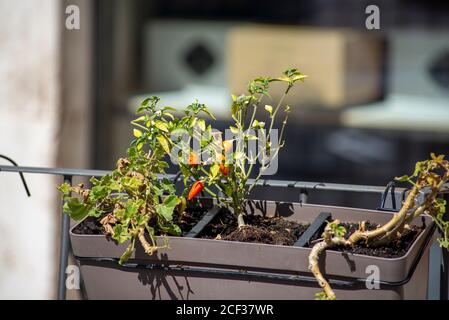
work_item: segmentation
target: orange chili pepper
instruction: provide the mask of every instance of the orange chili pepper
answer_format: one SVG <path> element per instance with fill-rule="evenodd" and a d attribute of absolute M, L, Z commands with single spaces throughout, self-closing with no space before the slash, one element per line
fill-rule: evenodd
<path fill-rule="evenodd" d="M 199 163 L 199 159 L 197 154 L 193 152 L 192 151 L 189 155 L 188 164 L 191 166 L 197 166 Z"/>
<path fill-rule="evenodd" d="M 202 191 L 204 187 L 203 183 L 200 181 L 196 181 L 193 185 L 188 195 L 188 199 L 189 201 L 193 199 L 196 195 Z"/>
<path fill-rule="evenodd" d="M 224 164 L 225 160 L 225 156 L 222 154 L 218 154 L 217 157 L 217 161 L 220 165 L 220 169 L 219 169 L 221 173 L 225 176 L 227 176 L 229 172 L 229 168 L 228 166 Z"/>
<path fill-rule="evenodd" d="M 224 155 L 220 153 L 221 154 L 216 154 L 216 158 L 217 162 L 221 164 L 222 162 L 223 164 L 225 160 L 225 156 Z"/>
<path fill-rule="evenodd" d="M 223 148 L 225 153 L 227 153 L 231 151 L 233 147 L 233 142 L 230 140 L 226 140 L 224 141 L 223 142 Z"/>

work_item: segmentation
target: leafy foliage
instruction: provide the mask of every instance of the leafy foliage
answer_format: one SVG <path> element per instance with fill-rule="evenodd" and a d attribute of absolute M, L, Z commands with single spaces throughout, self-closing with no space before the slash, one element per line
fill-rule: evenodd
<path fill-rule="evenodd" d="M 328 296 L 327 295 L 324 291 L 322 291 L 320 292 L 315 294 L 315 300 L 337 300 L 334 298 L 332 298 Z"/>
<path fill-rule="evenodd" d="M 329 222 L 327 226 L 330 230 L 332 236 L 335 237 L 339 238 L 343 238 L 346 233 L 346 229 L 342 226 L 339 224 L 338 220 L 336 221 Z"/>
<path fill-rule="evenodd" d="M 436 156 L 433 152 L 430 159 L 428 160 L 417 162 L 413 174 L 409 176 L 405 175 L 396 178 L 396 180 L 410 183 L 415 188 L 422 190 L 428 190 L 427 194 L 422 204 L 416 207 L 423 209 L 419 211 L 415 208 L 415 212 L 424 213 L 430 215 L 439 229 L 440 230 L 441 238 L 437 239 L 441 247 L 449 249 L 449 221 L 445 218 L 446 208 L 446 201 L 443 199 L 438 197 L 439 193 L 443 186 L 449 179 L 449 162 L 446 160 L 444 155 Z"/>
<path fill-rule="evenodd" d="M 119 243 L 130 242 L 128 247 L 121 258 L 120 263 L 124 262 L 134 253 L 137 238 L 148 254 L 152 254 L 158 247 L 155 241 L 155 235 L 173 235 L 177 236 L 181 234 L 180 228 L 173 219 L 173 214 L 176 209 L 182 213 L 185 208 L 186 199 L 176 196 L 174 184 L 166 179 L 159 179 L 158 175 L 165 174 L 165 170 L 169 166 L 165 159 L 173 150 L 176 143 L 181 137 L 173 133 L 180 132 L 187 135 L 192 134 L 192 123 L 197 122 L 197 113 L 202 112 L 209 113 L 205 106 L 195 103 L 187 107 L 184 111 L 184 116 L 180 118 L 173 116 L 171 107 L 157 107 L 159 98 L 151 97 L 144 100 L 137 110 L 138 118 L 131 122 L 135 126 L 133 133 L 135 138 L 127 151 L 127 157 L 119 159 L 115 170 L 100 179 L 91 178 L 92 188 L 86 188 L 82 185 L 74 186 L 64 183 L 59 188 L 65 197 L 64 212 L 74 219 L 79 220 L 89 217 L 97 218 L 102 225 L 105 232 Z"/>
<path fill-rule="evenodd" d="M 207 136 L 212 139 L 200 139 L 200 147 L 206 147 L 207 161 L 202 162 L 200 166 L 182 166 L 181 169 L 186 181 L 191 177 L 195 180 L 206 184 L 210 188 L 204 187 L 205 191 L 217 198 L 220 204 L 231 207 L 237 216 L 243 214 L 243 205 L 249 194 L 270 164 L 271 159 L 275 158 L 284 144 L 284 131 L 288 118 L 290 107 L 282 105 L 286 95 L 296 82 L 302 81 L 307 77 L 295 69 L 288 69 L 279 78 L 259 77 L 249 82 L 247 89 L 248 95 L 232 96 L 231 115 L 234 122 L 229 128 L 234 137 L 230 140 L 222 141 L 222 137 L 214 136 L 210 131 Z M 272 82 L 283 82 L 287 85 L 284 93 L 275 107 L 267 104 L 262 110 L 270 119 L 270 123 L 266 124 L 255 118 L 264 97 L 270 99 L 269 89 Z M 272 131 L 277 118 L 282 111 L 284 117 L 281 123 L 281 130 L 277 141 L 271 141 Z M 252 173 L 257 159 L 260 159 L 261 167 L 252 184 L 248 186 L 248 181 Z M 259 149 L 255 153 L 253 147 L 256 141 L 259 145 Z M 206 131 L 210 130 L 207 126 Z"/>

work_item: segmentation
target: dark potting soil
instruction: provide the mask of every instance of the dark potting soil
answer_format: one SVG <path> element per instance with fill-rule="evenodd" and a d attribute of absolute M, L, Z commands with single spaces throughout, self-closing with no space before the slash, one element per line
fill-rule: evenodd
<path fill-rule="evenodd" d="M 173 221 L 180 227 L 182 231 L 182 235 L 186 234 L 191 230 L 193 226 L 197 224 L 207 211 L 206 209 L 200 208 L 187 208 L 185 213 L 181 215 L 175 211 L 173 214 Z M 104 234 L 103 228 L 101 224 L 99 223 L 98 218 L 91 217 L 87 217 L 73 229 L 74 234 L 96 235 L 100 235 Z"/>
<path fill-rule="evenodd" d="M 236 217 L 229 210 L 223 209 L 202 232 L 201 237 L 208 239 L 217 239 L 233 241 L 259 243 L 292 246 L 305 231 L 309 225 L 287 220 L 281 217 L 271 217 L 269 218 L 256 215 L 249 215 L 245 217 L 245 223 L 248 225 L 239 229 L 237 223 Z"/>
<path fill-rule="evenodd" d="M 410 230 L 405 230 L 400 238 L 394 240 L 389 244 L 385 246 L 375 247 L 368 247 L 362 242 L 352 247 L 336 247 L 328 250 L 334 250 L 346 253 L 367 255 L 385 258 L 397 258 L 405 255 L 417 237 L 423 229 L 422 227 L 412 226 Z M 346 231 L 345 238 L 347 238 L 359 228 L 359 223 L 352 223 L 341 223 L 341 225 L 345 227 Z M 377 229 L 380 225 L 367 221 L 364 228 L 368 231 Z M 322 236 L 319 234 L 313 237 L 309 247 L 312 247 L 316 242 L 315 240 Z"/>

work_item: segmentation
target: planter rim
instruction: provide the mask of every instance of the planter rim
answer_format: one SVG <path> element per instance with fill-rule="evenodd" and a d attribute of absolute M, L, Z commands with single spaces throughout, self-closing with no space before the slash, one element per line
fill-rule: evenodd
<path fill-rule="evenodd" d="M 261 243 L 256 243 L 236 241 L 210 239 L 172 236 L 157 236 L 156 239 L 161 240 L 165 238 L 181 241 L 186 240 L 193 242 L 202 242 L 215 243 L 221 246 L 227 245 L 232 246 L 239 246 L 243 245 L 256 248 L 260 246 L 276 248 L 290 248 L 296 250 L 306 250 L 310 251 L 311 247 L 299 247 L 283 245 L 277 245 Z M 430 225 L 423 229 L 410 246 L 405 254 L 401 256 L 392 258 L 390 257 L 381 257 L 363 254 L 353 253 L 347 253 L 331 249 L 326 250 L 326 254 L 339 255 L 346 254 L 355 257 L 368 257 L 374 260 L 383 260 L 398 261 L 405 260 L 410 255 L 412 250 L 420 241 L 422 237 L 426 236 L 428 232 L 425 232 L 427 228 L 433 228 L 433 221 L 430 221 Z M 357 211 L 368 213 L 372 213 L 377 212 L 392 215 L 396 213 L 369 209 L 363 209 L 347 207 L 333 206 L 310 204 L 302 204 L 302 206 L 313 207 L 320 207 L 324 206 L 331 209 L 335 208 L 344 209 L 357 209 Z M 78 234 L 73 232 L 74 229 L 85 220 L 83 219 L 75 224 L 70 230 L 70 235 L 72 236 L 84 238 L 104 238 L 105 234 L 99 235 Z M 295 204 L 295 202 L 285 202 L 281 201 L 275 203 L 284 204 Z M 268 200 L 250 200 L 253 201 L 270 201 Z M 118 242 L 111 240 L 115 245 Z M 344 222 L 353 222 L 351 221 L 341 221 Z"/>

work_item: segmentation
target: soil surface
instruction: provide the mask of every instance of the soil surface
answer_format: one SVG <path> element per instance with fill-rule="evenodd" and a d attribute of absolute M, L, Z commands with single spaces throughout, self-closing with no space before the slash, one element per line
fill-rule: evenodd
<path fill-rule="evenodd" d="M 178 224 L 182 231 L 183 236 L 184 235 L 189 232 L 196 223 L 203 217 L 206 212 L 206 209 L 200 208 L 187 208 L 185 213 L 180 216 L 178 212 L 175 211 L 173 215 L 173 221 Z M 85 219 L 73 229 L 73 233 L 77 234 L 94 235 L 100 235 L 104 234 L 104 232 L 101 224 L 99 223 L 98 218 L 88 217 Z"/>
<path fill-rule="evenodd" d="M 302 224 L 287 220 L 281 217 L 266 218 L 261 216 L 251 215 L 245 217 L 245 223 L 248 225 L 239 229 L 237 226 L 237 221 L 234 215 L 224 208 L 221 213 L 216 217 L 212 221 L 203 231 L 201 235 L 202 238 L 246 242 L 280 245 L 292 246 L 308 227 L 308 224 Z"/>
<path fill-rule="evenodd" d="M 200 208 L 187 208 L 185 212 L 181 215 L 176 211 L 173 215 L 173 222 L 178 225 L 181 229 L 183 235 L 187 234 L 201 219 L 205 214 L 206 214 L 207 210 Z"/>
<path fill-rule="evenodd" d="M 352 248 L 348 247 L 337 247 L 328 250 L 334 250 L 347 253 L 358 254 L 387 258 L 397 258 L 405 255 L 417 237 L 423 229 L 422 227 L 412 226 L 410 230 L 406 230 L 401 237 L 401 238 L 393 240 L 389 245 L 375 248 L 368 247 L 362 242 L 356 245 Z M 359 223 L 341 223 L 341 225 L 345 227 L 346 231 L 345 238 L 347 238 L 359 228 Z M 369 231 L 377 229 L 379 225 L 367 221 L 364 228 Z M 317 242 L 311 241 L 310 248 Z M 317 239 L 322 235 L 315 235 L 314 238 Z"/>
<path fill-rule="evenodd" d="M 233 241 L 270 244 L 292 246 L 305 231 L 309 225 L 287 220 L 281 217 L 270 218 L 253 215 L 249 215 L 245 217 L 246 227 L 238 229 L 237 224 L 237 219 L 229 210 L 223 209 L 201 233 L 199 237 L 207 239 L 217 239 Z M 340 247 L 329 249 L 346 253 L 357 254 L 387 258 L 396 258 L 405 255 L 417 237 L 422 231 L 424 227 L 412 226 L 411 230 L 406 230 L 400 238 L 394 240 L 388 245 L 375 248 L 367 247 L 364 243 L 360 243 L 352 247 Z M 179 213 L 175 212 L 173 216 L 174 221 L 179 225 L 184 236 L 201 219 L 206 212 L 204 208 L 188 208 L 185 213 L 180 218 Z M 75 234 L 98 235 L 104 234 L 102 227 L 97 218 L 89 217 L 72 230 Z M 340 224 L 345 227 L 346 231 L 345 237 L 347 238 L 359 228 L 359 223 L 344 222 Z M 367 221 L 365 225 L 366 230 L 375 230 L 379 225 Z M 309 247 L 313 246 L 321 236 L 321 231 L 312 237 Z"/>

